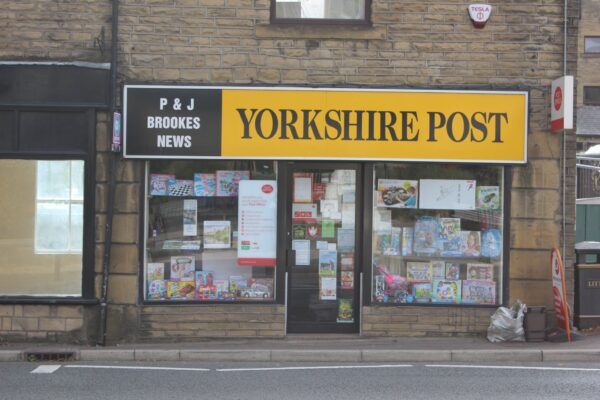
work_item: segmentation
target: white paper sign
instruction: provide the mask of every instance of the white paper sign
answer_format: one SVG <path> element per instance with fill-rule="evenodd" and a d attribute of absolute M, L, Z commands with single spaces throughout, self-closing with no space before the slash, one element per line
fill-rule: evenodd
<path fill-rule="evenodd" d="M 301 266 L 305 266 L 310 265 L 310 240 L 292 240 L 292 248 L 295 252 L 295 265 Z"/>
<path fill-rule="evenodd" d="M 277 194 L 276 180 L 241 180 L 239 184 L 238 231 L 238 264 L 245 266 L 275 266 L 276 262 Z"/>
<path fill-rule="evenodd" d="M 450 180 L 428 179 L 420 179 L 419 204 L 419 208 L 424 209 L 453 210 L 474 210 L 476 202 L 476 180 Z"/>

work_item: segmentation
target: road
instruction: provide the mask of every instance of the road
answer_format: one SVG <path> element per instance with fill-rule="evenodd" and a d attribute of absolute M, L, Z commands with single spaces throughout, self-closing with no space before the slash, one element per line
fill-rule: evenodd
<path fill-rule="evenodd" d="M 408 399 L 412 400 L 457 399 L 600 399 L 600 363 L 561 363 L 472 365 L 435 363 L 429 364 L 367 364 L 243 363 L 134 363 L 72 363 L 64 364 L 14 363 L 0 363 L 0 399 L 63 399 L 67 400 L 106 399 L 182 400 L 187 399 L 275 399 L 280 400 L 313 399 L 325 400 L 332 399 Z"/>

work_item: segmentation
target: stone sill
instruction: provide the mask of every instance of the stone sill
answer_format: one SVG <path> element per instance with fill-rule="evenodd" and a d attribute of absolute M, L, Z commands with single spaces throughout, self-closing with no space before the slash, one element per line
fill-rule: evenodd
<path fill-rule="evenodd" d="M 263 38 L 310 39 L 339 39 L 362 40 L 368 39 L 381 40 L 386 39 L 386 27 L 340 25 L 334 26 L 330 25 L 326 26 L 314 25 L 280 25 L 264 24 L 256 26 L 256 38 Z"/>

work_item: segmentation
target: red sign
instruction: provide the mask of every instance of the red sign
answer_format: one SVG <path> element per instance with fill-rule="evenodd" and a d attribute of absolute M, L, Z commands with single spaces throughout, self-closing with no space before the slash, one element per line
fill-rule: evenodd
<path fill-rule="evenodd" d="M 565 281 L 564 269 L 560 253 L 557 248 L 553 248 L 551 254 L 551 259 L 552 279 L 555 311 L 557 327 L 566 331 L 569 343 L 571 340 L 570 323 L 566 298 Z"/>
<path fill-rule="evenodd" d="M 553 81 L 551 87 L 551 121 L 550 125 L 551 131 L 556 132 L 566 129 L 573 129 L 573 76 L 564 76 Z"/>

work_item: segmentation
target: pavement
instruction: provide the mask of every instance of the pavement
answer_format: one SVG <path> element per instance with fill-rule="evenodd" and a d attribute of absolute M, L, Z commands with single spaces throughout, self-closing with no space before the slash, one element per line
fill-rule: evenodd
<path fill-rule="evenodd" d="M 484 337 L 406 337 L 384 338 L 363 337 L 356 335 L 289 335 L 281 339 L 208 339 L 194 342 L 142 343 L 105 346 L 81 346 L 37 343 L 0 343 L 0 362 L 19 361 L 66 361 L 104 362 L 119 361 L 133 362 L 164 361 L 245 362 L 454 362 L 600 362 L 600 331 L 578 334 L 578 340 L 571 342 L 507 342 L 491 343 Z"/>

